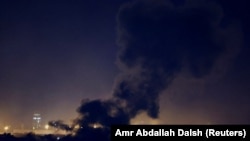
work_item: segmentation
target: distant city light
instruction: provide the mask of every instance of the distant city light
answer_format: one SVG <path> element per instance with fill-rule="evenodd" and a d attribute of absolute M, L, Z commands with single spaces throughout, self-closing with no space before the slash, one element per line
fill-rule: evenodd
<path fill-rule="evenodd" d="M 6 131 L 10 130 L 9 129 L 9 126 L 5 126 L 4 129 Z"/>
<path fill-rule="evenodd" d="M 98 127 L 96 123 L 95 125 L 94 123 L 93 128 L 97 128 Z"/>
<path fill-rule="evenodd" d="M 38 117 L 33 117 L 34 120 L 40 120 L 42 118 Z"/>
<path fill-rule="evenodd" d="M 99 123 L 93 123 L 95 124 L 90 124 L 91 127 L 96 129 L 97 128 L 103 128 L 103 126 Z"/>
<path fill-rule="evenodd" d="M 74 126 L 74 129 L 79 129 L 80 127 L 81 126 L 78 125 Z"/>
<path fill-rule="evenodd" d="M 45 129 L 48 130 L 49 129 L 49 125 L 45 125 Z"/>

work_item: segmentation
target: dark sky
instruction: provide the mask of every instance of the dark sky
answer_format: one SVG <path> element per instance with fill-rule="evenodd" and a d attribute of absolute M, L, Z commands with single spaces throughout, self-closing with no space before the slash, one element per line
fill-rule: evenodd
<path fill-rule="evenodd" d="M 77 117 L 76 109 L 80 106 L 81 100 L 86 98 L 93 99 L 99 98 L 106 99 L 114 95 L 123 99 L 125 94 L 119 93 L 117 89 L 123 91 L 122 84 L 127 85 L 135 94 L 140 87 L 136 88 L 138 84 L 143 84 L 142 88 L 156 94 L 149 96 L 145 93 L 138 90 L 138 94 L 150 99 L 157 100 L 157 103 L 140 100 L 140 96 L 129 97 L 128 104 L 139 104 L 129 108 L 131 115 L 140 113 L 138 111 L 146 111 L 151 118 L 156 116 L 152 109 L 156 108 L 159 99 L 160 110 L 157 120 L 150 120 L 145 122 L 163 123 L 250 123 L 250 112 L 249 108 L 250 98 L 250 29 L 249 4 L 248 0 L 230 1 L 226 0 L 200 1 L 154 1 L 136 1 L 126 4 L 130 1 L 118 0 L 94 0 L 42 1 L 25 1 L 3 0 L 0 4 L 0 128 L 5 125 L 18 126 L 22 125 L 30 126 L 34 112 L 41 112 L 44 123 L 50 120 L 61 119 L 67 122 Z M 133 75 L 132 79 L 121 79 L 117 77 L 119 73 Z M 139 117 L 135 122 L 142 122 Z"/>

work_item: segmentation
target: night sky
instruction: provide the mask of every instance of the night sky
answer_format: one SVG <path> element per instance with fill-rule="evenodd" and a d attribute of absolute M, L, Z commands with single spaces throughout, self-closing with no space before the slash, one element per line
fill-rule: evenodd
<path fill-rule="evenodd" d="M 143 0 L 128 1 L 120 0 L 82 0 L 40 1 L 34 0 L 28 1 L 1 0 L 0 5 L 0 128 L 6 125 L 19 128 L 22 124 L 26 127 L 31 127 L 33 112 L 41 113 L 44 124 L 52 120 L 62 120 L 69 124 L 80 114 L 84 104 L 80 109 L 82 99 L 92 100 L 96 99 L 107 100 L 113 99 L 118 100 L 112 104 L 120 104 L 133 123 L 176 124 L 220 124 L 224 123 L 243 124 L 250 123 L 250 21 L 249 0 L 243 0 L 189 0 L 173 1 L 161 0 L 157 1 Z"/>

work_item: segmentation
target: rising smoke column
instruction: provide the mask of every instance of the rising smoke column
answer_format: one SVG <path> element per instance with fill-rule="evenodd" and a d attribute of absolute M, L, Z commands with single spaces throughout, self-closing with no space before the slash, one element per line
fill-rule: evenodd
<path fill-rule="evenodd" d="M 84 101 L 78 110 L 81 116 L 76 123 L 82 125 L 99 123 L 105 127 L 110 125 L 119 123 L 124 124 L 129 124 L 130 119 L 133 118 L 141 112 L 147 112 L 148 116 L 153 118 L 157 118 L 159 113 L 159 94 L 169 86 L 174 78 L 184 69 L 189 71 L 192 76 L 196 78 L 201 78 L 210 74 L 217 61 L 226 49 L 224 42 L 226 38 L 222 32 L 223 29 L 220 27 L 222 12 L 219 6 L 210 1 L 186 1 L 185 4 L 176 6 L 169 1 L 159 0 L 161 1 L 139 0 L 124 5 L 121 7 L 117 17 L 118 27 L 118 44 L 120 48 L 118 55 L 117 64 L 121 70 L 121 74 L 117 79 L 113 92 L 113 96 L 110 100 L 104 101 L 100 100 L 88 101 Z"/>
<path fill-rule="evenodd" d="M 84 100 L 81 105 L 77 110 L 80 115 L 75 121 L 74 125 L 79 125 L 80 129 L 77 132 L 77 136 L 81 139 L 91 138 L 91 140 L 108 140 L 107 135 L 110 126 L 114 124 L 130 124 L 130 120 L 141 112 L 146 112 L 150 118 L 157 118 L 159 114 L 159 94 L 168 87 L 176 76 L 183 70 L 188 70 L 191 75 L 195 78 L 201 78 L 210 74 L 219 59 L 227 49 L 224 43 L 227 39 L 226 34 L 223 34 L 223 29 L 221 26 L 221 21 L 222 13 L 220 7 L 210 1 L 187 1 L 182 5 L 173 5 L 170 1 L 158 0 L 139 0 L 124 5 L 121 7 L 117 17 L 118 27 L 118 44 L 120 48 L 118 55 L 117 64 L 121 71 L 114 87 L 112 98 L 108 100 Z M 101 128 L 93 129 L 94 125 L 100 125 Z M 95 136 L 98 132 L 100 136 Z"/>
<path fill-rule="evenodd" d="M 221 32 L 220 22 L 221 18 L 221 10 L 215 3 L 203 1 L 189 1 L 184 5 L 175 6 L 168 1 L 139 1 L 125 5 L 121 9 L 118 16 L 118 43 L 121 48 L 118 57 L 118 64 L 122 70 L 123 74 L 117 84 L 114 93 L 114 97 L 120 100 L 130 117 L 132 118 L 142 111 L 146 111 L 148 115 L 153 118 L 157 118 L 159 113 L 159 94 L 170 85 L 172 81 L 183 69 L 188 70 L 193 77 L 200 78 L 209 74 L 219 58 L 225 50 L 223 42 L 224 38 Z"/>

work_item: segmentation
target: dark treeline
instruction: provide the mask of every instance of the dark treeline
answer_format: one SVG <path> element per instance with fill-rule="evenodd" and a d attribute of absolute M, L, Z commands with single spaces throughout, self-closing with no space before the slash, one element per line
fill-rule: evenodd
<path fill-rule="evenodd" d="M 0 137 L 0 141 L 91 141 L 108 141 L 110 140 L 107 135 L 109 135 L 105 133 L 106 134 L 97 133 L 101 131 L 99 130 L 97 130 L 93 131 L 89 131 L 85 132 L 88 134 L 82 134 L 81 136 L 77 135 L 71 135 L 59 136 L 50 134 L 48 135 L 36 135 L 32 133 L 29 133 L 25 135 L 21 136 L 15 136 L 11 134 L 7 133 L 1 134 Z M 105 132 L 101 132 L 103 133 Z"/>
<path fill-rule="evenodd" d="M 45 135 L 41 136 L 35 135 L 31 133 L 25 135 L 20 137 L 17 137 L 8 133 L 6 133 L 1 135 L 0 136 L 0 140 L 3 141 L 56 141 L 60 138 L 55 137 L 57 136 L 51 135 Z"/>

